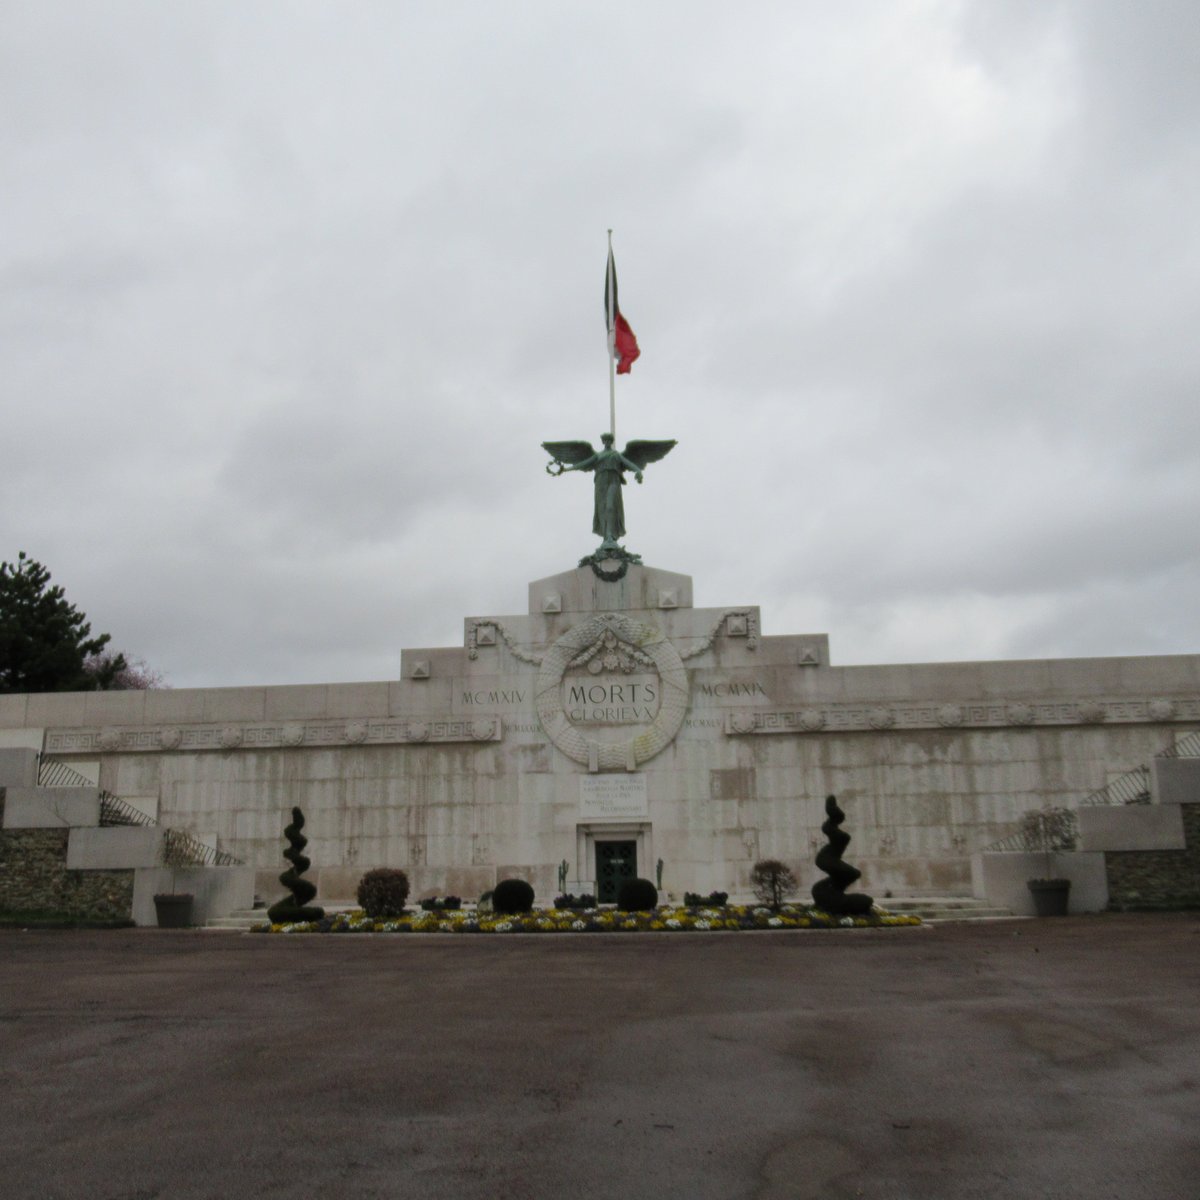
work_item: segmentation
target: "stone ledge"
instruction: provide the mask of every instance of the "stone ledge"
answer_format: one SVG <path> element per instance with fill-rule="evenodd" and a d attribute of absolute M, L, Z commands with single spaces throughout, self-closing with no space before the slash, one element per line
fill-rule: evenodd
<path fill-rule="evenodd" d="M 98 826 L 100 821 L 99 789 L 91 787 L 66 788 L 10 787 L 6 791 L 3 821 L 4 829 L 58 828 Z"/>
<path fill-rule="evenodd" d="M 1085 851 L 1179 850 L 1185 848 L 1185 837 L 1180 805 L 1176 804 L 1083 806 L 1077 810 L 1080 832 L 1080 848 Z"/>

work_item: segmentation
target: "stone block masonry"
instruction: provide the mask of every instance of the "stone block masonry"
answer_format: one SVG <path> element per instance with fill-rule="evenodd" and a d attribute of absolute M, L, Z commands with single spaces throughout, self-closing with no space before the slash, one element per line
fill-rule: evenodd
<path fill-rule="evenodd" d="M 256 872 L 263 897 L 278 895 L 283 830 L 293 804 L 304 809 L 313 877 L 322 904 L 352 900 L 361 874 L 375 866 L 403 867 L 416 899 L 432 894 L 477 896 L 506 874 L 521 875 L 546 901 L 555 895 L 559 864 L 566 859 L 574 880 L 591 880 L 606 843 L 633 843 L 636 872 L 648 875 L 662 858 L 667 890 L 747 896 L 754 861 L 778 857 L 811 886 L 826 794 L 839 796 L 866 892 L 904 896 L 956 895 L 971 888 L 971 856 L 1014 831 L 1024 812 L 1050 803 L 1075 807 L 1200 727 L 1200 655 L 835 667 L 824 633 L 766 634 L 756 605 L 694 609 L 691 581 L 684 575 L 633 564 L 621 581 L 601 581 L 585 566 L 532 582 L 527 613 L 467 617 L 461 646 L 402 648 L 399 678 L 357 684 L 8 696 L 0 701 L 0 742 L 42 748 L 45 763 L 95 765 L 97 786 L 235 856 Z M 101 844 L 127 835 L 76 829 L 72 867 L 122 867 Z M 636 806 L 597 801 L 593 779 L 635 788 Z M 1148 851 L 1175 848 L 1161 840 L 1135 843 Z"/>
<path fill-rule="evenodd" d="M 1144 851 L 1110 851 L 1105 853 L 1111 908 L 1120 910 L 1192 907 L 1200 908 L 1200 803 L 1181 804 L 1185 843 L 1184 849 Z"/>
<path fill-rule="evenodd" d="M 0 829 L 0 912 L 52 912 L 82 919 L 121 920 L 131 916 L 133 902 L 134 870 L 68 870 L 66 864 L 69 829 L 32 828 L 28 829 Z M 3 818 L 4 797 L 0 794 L 0 825 Z"/>

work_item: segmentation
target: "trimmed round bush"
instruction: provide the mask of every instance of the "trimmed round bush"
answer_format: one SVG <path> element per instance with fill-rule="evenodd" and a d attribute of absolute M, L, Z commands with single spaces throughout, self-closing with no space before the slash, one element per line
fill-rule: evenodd
<path fill-rule="evenodd" d="M 518 879 L 504 879 L 497 883 L 492 896 L 492 906 L 494 912 L 507 915 L 527 913 L 532 910 L 535 895 L 533 887 L 526 881 Z"/>
<path fill-rule="evenodd" d="M 379 868 L 366 872 L 361 879 L 357 891 L 357 901 L 367 915 L 373 918 L 383 918 L 401 916 L 409 893 L 409 881 L 405 872 L 399 869 Z"/>
<path fill-rule="evenodd" d="M 617 900 L 617 907 L 624 912 L 652 911 L 658 904 L 658 890 L 651 881 L 640 878 L 624 881 L 619 890 Z"/>

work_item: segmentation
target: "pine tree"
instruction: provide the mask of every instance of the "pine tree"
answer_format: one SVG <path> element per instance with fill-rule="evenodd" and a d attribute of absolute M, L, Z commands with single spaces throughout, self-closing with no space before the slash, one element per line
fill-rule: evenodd
<path fill-rule="evenodd" d="M 104 690 L 112 686 L 114 679 L 128 667 L 123 655 L 104 655 L 102 667 L 87 670 L 86 660 L 97 661 L 111 637 L 107 633 L 91 637 L 91 627 L 84 614 L 66 600 L 62 587 L 50 585 L 50 571 L 21 551 L 16 563 L 0 563 L 0 693 Z"/>

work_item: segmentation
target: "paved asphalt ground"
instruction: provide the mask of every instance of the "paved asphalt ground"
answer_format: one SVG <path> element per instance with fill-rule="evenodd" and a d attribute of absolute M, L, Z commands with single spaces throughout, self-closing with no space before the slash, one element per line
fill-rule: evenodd
<path fill-rule="evenodd" d="M 694 1200 L 1051 1198 L 1200 1200 L 1200 914 L 1077 917 L 888 931 L 760 934 L 296 937 L 157 931 L 0 933 L 0 1196 L 7 1200 L 287 1197 L 292 1200 L 392 1197 L 457 1200 Z"/>

